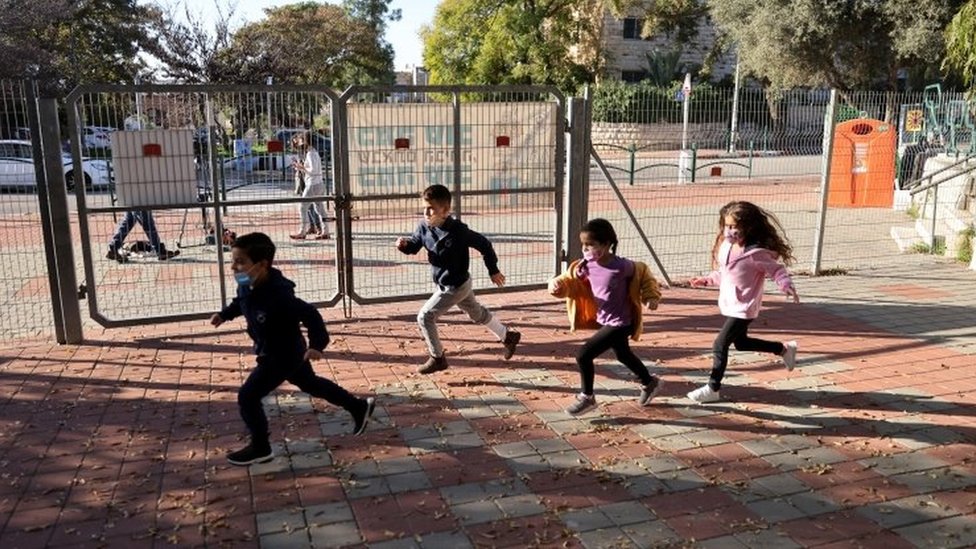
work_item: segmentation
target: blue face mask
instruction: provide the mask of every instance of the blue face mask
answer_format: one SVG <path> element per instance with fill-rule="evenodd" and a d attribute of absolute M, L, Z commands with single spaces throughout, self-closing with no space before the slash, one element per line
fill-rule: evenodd
<path fill-rule="evenodd" d="M 234 275 L 235 280 L 239 286 L 250 286 L 252 282 L 251 277 L 245 272 L 235 272 Z"/>

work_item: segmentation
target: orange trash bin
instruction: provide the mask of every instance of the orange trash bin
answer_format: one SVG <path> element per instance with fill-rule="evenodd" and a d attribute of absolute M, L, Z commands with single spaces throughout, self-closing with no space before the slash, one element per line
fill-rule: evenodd
<path fill-rule="evenodd" d="M 896 133 L 892 125 L 875 119 L 855 119 L 838 124 L 835 130 L 832 159 L 829 174 L 828 205 L 842 207 L 892 207 L 894 195 L 896 141 Z"/>

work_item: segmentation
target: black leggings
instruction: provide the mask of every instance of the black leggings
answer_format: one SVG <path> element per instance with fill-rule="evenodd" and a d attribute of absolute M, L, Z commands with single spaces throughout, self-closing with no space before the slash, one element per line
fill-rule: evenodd
<path fill-rule="evenodd" d="M 753 319 L 746 319 L 726 317 L 726 322 L 713 343 L 713 366 L 708 384 L 713 390 L 720 390 L 722 381 L 728 362 L 728 353 L 730 346 L 734 345 L 737 351 L 756 351 L 782 355 L 785 346 L 780 342 L 776 342 L 749 337 L 746 332 Z"/>
<path fill-rule="evenodd" d="M 303 391 L 314 397 L 325 399 L 332 404 L 352 412 L 365 403 L 331 380 L 316 375 L 309 361 L 285 361 L 261 360 L 238 391 L 238 402 L 241 416 L 249 430 L 253 443 L 266 446 L 269 442 L 269 430 L 268 421 L 263 409 L 262 400 L 285 381 L 289 381 Z"/>
<path fill-rule="evenodd" d="M 576 360 L 580 369 L 582 393 L 588 395 L 593 395 L 594 375 L 595 377 L 594 359 L 609 349 L 613 349 L 617 359 L 638 376 L 644 385 L 652 384 L 652 378 L 646 366 L 632 351 L 629 344 L 629 338 L 633 331 L 632 326 L 627 326 L 603 326 L 592 336 L 587 340 L 577 353 Z"/>

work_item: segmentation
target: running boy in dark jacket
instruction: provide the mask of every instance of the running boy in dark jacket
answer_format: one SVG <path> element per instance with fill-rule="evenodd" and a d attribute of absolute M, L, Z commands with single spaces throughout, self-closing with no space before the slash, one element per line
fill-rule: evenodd
<path fill-rule="evenodd" d="M 437 319 L 456 305 L 476 323 L 485 325 L 505 347 L 504 358 L 509 359 L 513 355 L 521 337 L 519 332 L 508 328 L 499 322 L 490 311 L 478 302 L 472 288 L 472 283 L 469 271 L 469 248 L 473 248 L 481 253 L 492 282 L 497 286 L 504 286 L 505 277 L 498 268 L 498 260 L 490 241 L 450 215 L 452 198 L 449 189 L 442 185 L 431 185 L 422 194 L 424 205 L 424 220 L 420 222 L 411 236 L 398 238 L 395 243 L 397 249 L 406 254 L 415 254 L 426 248 L 436 290 L 420 310 L 417 320 L 428 347 L 430 357 L 418 370 L 422 375 L 445 370 L 448 366 L 438 334 L 436 323 Z"/>
<path fill-rule="evenodd" d="M 228 455 L 228 461 L 236 466 L 269 461 L 274 457 L 270 442 L 268 421 L 262 406 L 262 399 L 287 380 L 313 397 L 322 398 L 349 411 L 354 421 L 353 435 L 364 433 L 374 408 L 374 398 L 357 398 L 335 383 L 314 373 L 310 361 L 321 359 L 329 338 L 323 319 L 314 307 L 294 295 L 295 284 L 272 266 L 276 248 L 270 238 L 262 233 L 250 233 L 237 238 L 232 245 L 232 269 L 237 285 L 237 295 L 228 306 L 211 317 L 211 324 L 216 327 L 243 314 L 247 322 L 247 331 L 254 343 L 257 364 L 237 393 L 241 415 L 250 433 L 251 440 L 249 445 Z M 299 325 L 306 326 L 309 342 L 307 346 Z"/>

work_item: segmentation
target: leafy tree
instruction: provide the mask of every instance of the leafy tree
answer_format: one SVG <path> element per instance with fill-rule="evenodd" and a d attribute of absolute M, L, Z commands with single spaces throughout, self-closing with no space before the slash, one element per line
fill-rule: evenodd
<path fill-rule="evenodd" d="M 310 83 L 344 87 L 350 84 L 392 82 L 392 60 L 383 47 L 382 31 L 363 19 L 352 17 L 344 8 L 335 5 L 304 2 L 265 10 L 266 19 L 245 25 L 233 35 L 230 47 L 220 50 L 216 57 L 215 80 L 223 82 L 251 83 L 264 81 L 267 76 L 273 76 L 276 83 Z"/>
<path fill-rule="evenodd" d="M 593 44 L 598 43 L 602 31 L 604 2 L 600 0 L 444 0 L 438 7 L 432 24 L 421 30 L 424 46 L 424 63 L 430 74 L 431 82 L 441 84 L 541 84 L 554 85 L 565 90 L 575 90 L 581 83 L 592 82 L 602 67 L 602 57 L 593 54 Z"/>
<path fill-rule="evenodd" d="M 138 54 L 147 44 L 150 9 L 132 0 L 88 0 L 84 2 L 65 0 L 0 0 L 0 77 L 13 78 L 37 75 L 50 93 L 65 93 L 79 83 L 106 83 L 129 82 L 144 65 Z"/>
<path fill-rule="evenodd" d="M 218 61 L 218 54 L 223 50 L 230 47 L 232 34 L 230 25 L 236 9 L 233 4 L 223 4 L 218 0 L 213 1 L 218 16 L 213 23 L 207 22 L 191 11 L 188 2 L 182 5 L 183 22 L 178 16 L 179 7 L 161 8 L 154 8 L 152 12 L 151 39 L 147 52 L 159 61 L 159 66 L 152 71 L 159 74 L 162 78 L 182 83 L 195 83 L 216 82 L 221 68 Z"/>
<path fill-rule="evenodd" d="M 382 75 L 380 79 L 392 81 L 394 77 L 392 71 L 395 54 L 393 47 L 385 38 L 388 22 L 400 21 L 402 15 L 400 9 L 390 9 L 391 0 L 343 0 L 343 6 L 347 13 L 355 20 L 364 22 L 370 27 L 377 38 L 377 46 L 379 50 L 378 59 L 379 64 L 390 67 L 389 74 Z"/>
<path fill-rule="evenodd" d="M 864 88 L 896 89 L 899 70 L 921 65 L 937 65 L 944 53 L 942 30 L 963 0 L 858 0 L 839 2 L 832 0 L 707 0 L 711 16 L 736 47 L 742 68 L 775 89 L 813 85 L 825 85 L 841 89 Z"/>
<path fill-rule="evenodd" d="M 965 83 L 971 90 L 976 88 L 976 39 L 976 0 L 968 0 L 955 15 L 945 31 L 946 42 L 946 56 L 943 64 L 944 68 L 959 71 Z"/>

